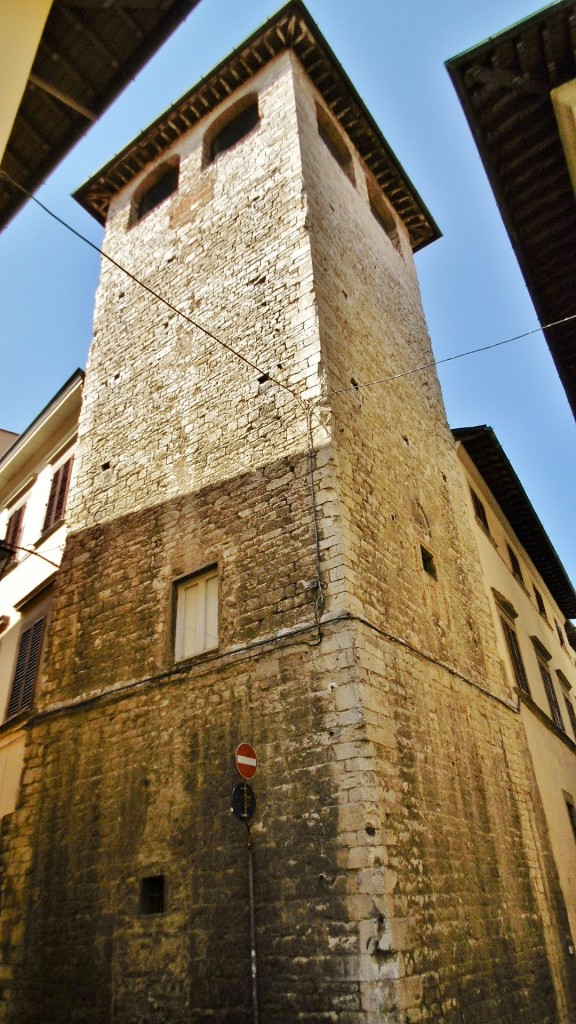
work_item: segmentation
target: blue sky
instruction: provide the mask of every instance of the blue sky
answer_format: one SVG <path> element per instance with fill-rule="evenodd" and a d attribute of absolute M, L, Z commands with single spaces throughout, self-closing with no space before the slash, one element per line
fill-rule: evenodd
<path fill-rule="evenodd" d="M 435 356 L 440 359 L 532 330 L 538 323 L 466 122 L 442 62 L 538 10 L 543 5 L 527 0 L 427 0 L 308 0 L 308 8 L 443 232 L 443 237 L 415 257 Z M 0 427 L 21 432 L 78 365 L 84 367 L 91 335 L 93 305 L 99 270 L 99 257 L 30 202 L 0 237 Z M 572 579 L 576 579 L 576 553 L 572 544 L 574 483 L 576 479 L 576 427 L 541 333 L 438 368 L 451 426 L 492 425 Z M 279 4 L 265 0 L 202 0 L 198 7 L 107 113 L 87 134 L 37 194 L 44 203 L 99 245 L 103 231 L 69 196 L 74 190 L 276 10 Z"/>

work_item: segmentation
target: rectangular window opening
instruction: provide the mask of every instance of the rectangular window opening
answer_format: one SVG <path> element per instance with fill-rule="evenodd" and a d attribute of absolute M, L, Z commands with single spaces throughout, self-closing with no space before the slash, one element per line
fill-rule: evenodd
<path fill-rule="evenodd" d="M 352 156 L 342 134 L 330 117 L 322 107 L 317 106 L 317 129 L 320 137 L 333 157 L 353 184 L 355 184 L 354 166 Z"/>
<path fill-rule="evenodd" d="M 38 619 L 22 631 L 20 638 L 11 690 L 6 717 L 8 719 L 31 707 L 39 667 L 44 626 L 44 617 Z"/>
<path fill-rule="evenodd" d="M 516 632 L 507 620 L 501 617 L 501 622 L 508 651 L 512 665 L 515 679 L 517 684 L 526 694 L 530 695 L 530 689 L 522 657 Z"/>
<path fill-rule="evenodd" d="M 52 478 L 51 487 L 49 497 L 42 529 L 43 534 L 58 523 L 62 522 L 64 518 L 69 487 L 73 459 L 71 457 L 55 471 Z"/>
<path fill-rule="evenodd" d="M 573 736 L 576 743 L 576 713 L 573 705 L 569 697 L 565 696 L 564 698 L 568 717 L 572 728 Z"/>
<path fill-rule="evenodd" d="M 533 588 L 537 606 L 539 612 L 541 616 L 547 620 L 547 617 L 545 605 L 542 596 L 535 586 Z"/>
<path fill-rule="evenodd" d="M 140 909 L 143 914 L 153 915 L 165 913 L 165 875 L 147 876 L 141 880 Z"/>
<path fill-rule="evenodd" d="M 507 547 L 509 557 L 512 573 L 515 578 L 521 583 L 523 583 L 523 577 L 519 560 L 514 550 L 508 544 Z"/>
<path fill-rule="evenodd" d="M 8 520 L 5 536 L 3 539 L 5 544 L 9 547 L 15 548 L 7 563 L 5 569 L 7 569 L 14 565 L 18 560 L 18 549 L 22 536 L 23 524 L 26 506 L 27 505 L 23 504 L 11 514 Z"/>
<path fill-rule="evenodd" d="M 573 803 L 569 800 L 565 798 L 566 800 L 566 805 L 574 836 L 576 841 L 576 809 Z"/>
<path fill-rule="evenodd" d="M 552 718 L 556 726 L 565 733 L 565 728 L 562 717 L 559 703 L 556 694 L 552 678 L 548 669 L 543 663 L 539 661 L 539 665 L 540 671 L 549 703 Z"/>
<path fill-rule="evenodd" d="M 434 579 L 437 580 L 437 571 L 434 559 L 434 557 L 431 552 L 421 545 L 421 552 L 422 564 L 425 571 L 429 575 Z"/>
<path fill-rule="evenodd" d="M 218 593 L 219 585 L 217 569 L 190 578 L 178 584 L 176 590 L 176 615 L 175 658 L 177 662 L 217 648 L 219 640 L 218 633 Z"/>
<path fill-rule="evenodd" d="M 477 519 L 486 532 L 490 535 L 490 531 L 487 516 L 484 504 L 474 490 L 470 487 L 470 491 L 472 499 L 475 515 Z"/>

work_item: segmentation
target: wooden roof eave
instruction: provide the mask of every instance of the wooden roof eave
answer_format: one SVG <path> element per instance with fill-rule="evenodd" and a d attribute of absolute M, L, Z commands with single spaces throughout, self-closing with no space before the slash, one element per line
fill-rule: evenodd
<path fill-rule="evenodd" d="M 100 199 L 108 192 L 111 200 L 118 189 L 113 180 L 122 165 L 121 179 L 128 175 L 134 176 L 134 162 L 143 165 L 152 158 L 149 148 L 151 139 L 155 140 L 154 152 L 159 155 L 172 144 L 187 127 L 179 129 L 178 121 L 181 114 L 190 121 L 190 113 L 200 105 L 206 113 L 214 109 L 228 95 L 251 78 L 262 66 L 263 54 L 266 63 L 288 49 L 293 52 L 382 187 L 392 185 L 392 194 L 387 196 L 408 229 L 415 251 L 440 236 L 440 231 L 359 96 L 300 0 L 293 0 L 158 119 L 124 150 L 74 193 L 76 200 L 101 222 L 106 221 Z M 169 123 L 172 127 L 170 132 L 165 131 Z M 147 156 L 140 162 L 143 151 Z"/>

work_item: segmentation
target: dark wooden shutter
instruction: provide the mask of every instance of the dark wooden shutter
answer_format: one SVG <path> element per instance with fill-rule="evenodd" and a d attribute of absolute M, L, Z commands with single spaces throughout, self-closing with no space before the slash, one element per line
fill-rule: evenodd
<path fill-rule="evenodd" d="M 565 696 L 565 702 L 569 719 L 571 724 L 574 736 L 576 742 L 576 713 L 572 704 L 571 700 Z"/>
<path fill-rule="evenodd" d="M 519 687 L 530 696 L 530 689 L 519 645 L 517 636 L 514 630 L 505 619 L 501 618 L 501 622 L 512 664 L 516 681 Z"/>
<path fill-rule="evenodd" d="M 11 694 L 6 718 L 10 718 L 31 706 L 35 682 L 38 670 L 41 650 L 44 620 L 42 617 L 22 632 L 20 640 Z"/>
<path fill-rule="evenodd" d="M 550 706 L 552 717 L 557 727 L 565 731 L 565 729 L 559 705 L 554 688 L 551 676 L 547 668 L 542 663 L 538 663 Z"/>
<path fill-rule="evenodd" d="M 69 458 L 53 475 L 49 497 L 42 532 L 44 532 L 63 519 L 65 511 L 73 459 Z"/>
<path fill-rule="evenodd" d="M 22 505 L 17 510 L 13 512 L 8 521 L 6 533 L 4 540 L 7 545 L 13 547 L 17 548 L 20 540 L 26 506 Z M 7 567 L 13 564 L 18 559 L 16 550 L 7 564 Z"/>
<path fill-rule="evenodd" d="M 476 517 L 487 532 L 490 533 L 487 516 L 484 504 L 474 490 L 471 488 L 470 490 Z"/>

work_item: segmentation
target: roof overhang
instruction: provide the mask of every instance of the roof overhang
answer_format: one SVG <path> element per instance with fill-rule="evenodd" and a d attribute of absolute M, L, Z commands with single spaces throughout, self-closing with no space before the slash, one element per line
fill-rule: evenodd
<path fill-rule="evenodd" d="M 462 445 L 495 499 L 515 534 L 545 583 L 550 593 L 567 619 L 576 618 L 576 593 L 556 552 L 512 466 L 500 445 L 492 428 L 483 425 L 469 428 L 457 428 L 452 431 L 454 438 Z"/>
<path fill-rule="evenodd" d="M 281 53 L 292 51 L 371 171 L 408 230 L 413 249 L 417 250 L 440 236 L 438 228 L 384 138 L 380 130 L 306 9 L 300 0 L 292 0 L 247 40 L 78 190 L 74 196 L 99 222 L 105 222 L 111 200 L 142 171 L 149 162 L 159 156 L 192 127 Z"/>
<path fill-rule="evenodd" d="M 8 174 L 29 192 L 35 191 L 47 176 L 195 6 L 200 0 L 119 0 L 113 3 L 100 0 L 54 0 L 45 26 L 28 81 L 9 139 L 2 165 Z M 25 201 L 25 194 L 0 177 L 0 229 L 6 225 Z"/>
<path fill-rule="evenodd" d="M 505 224 L 541 323 L 551 324 L 576 314 L 576 203 L 568 165 L 554 109 L 553 92 L 576 78 L 576 0 L 559 1 L 471 50 L 449 60 L 446 64 L 472 131 Z M 576 417 L 576 320 L 543 330 L 570 404 Z"/>

